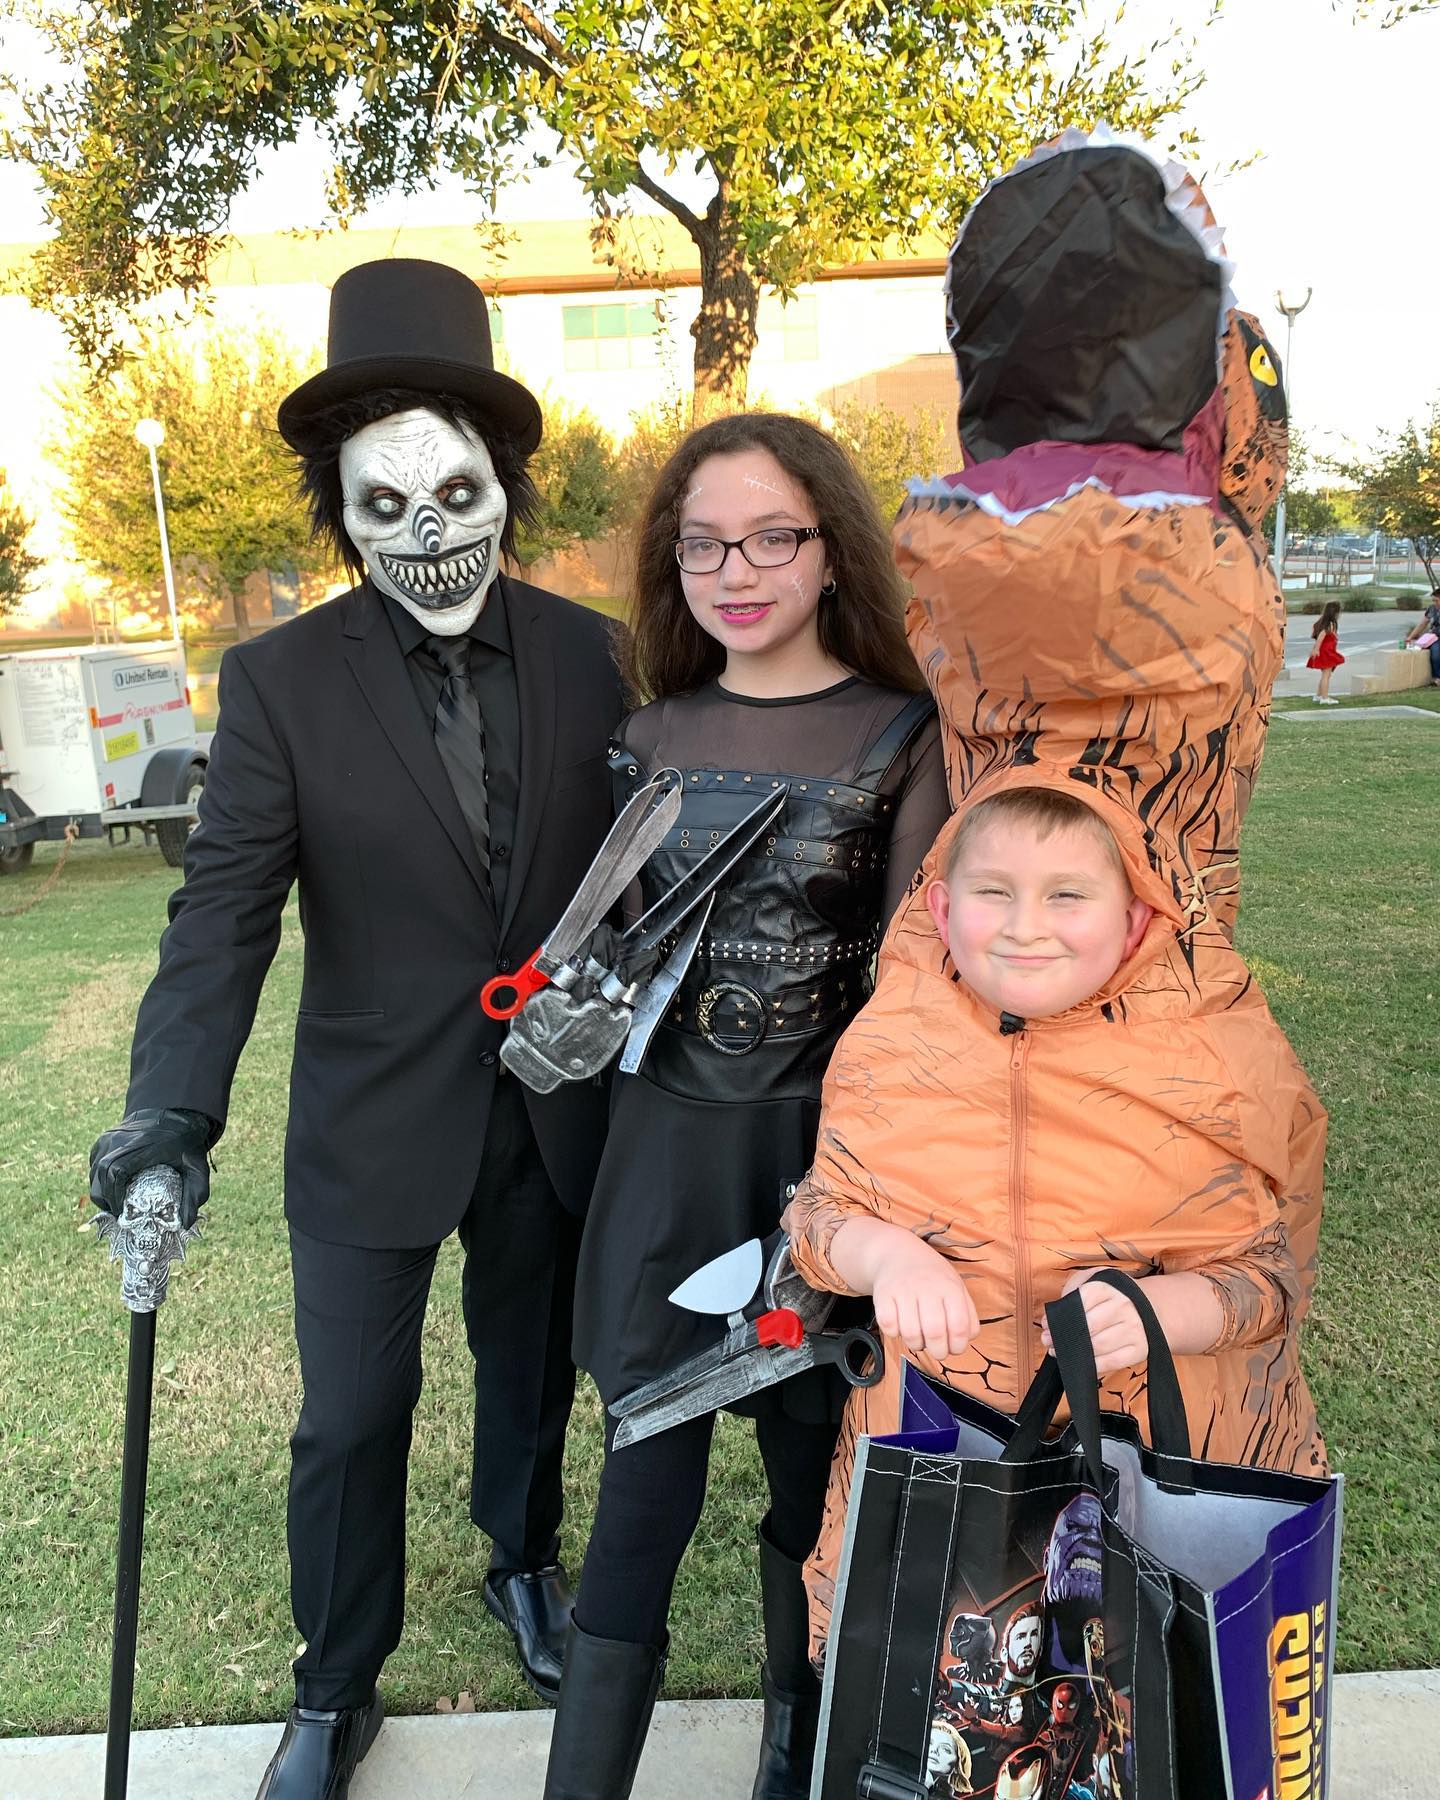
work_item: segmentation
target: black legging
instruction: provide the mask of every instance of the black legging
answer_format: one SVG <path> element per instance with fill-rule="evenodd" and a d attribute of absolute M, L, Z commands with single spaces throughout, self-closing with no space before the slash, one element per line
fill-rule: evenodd
<path fill-rule="evenodd" d="M 671 1593 L 683 1555 L 699 1522 L 705 1496 L 714 1414 L 708 1414 L 616 1452 L 610 1446 L 614 1423 L 607 1423 L 607 1455 L 575 1609 L 576 1625 L 592 1636 L 660 1647 L 665 1641 Z M 754 1423 L 770 1492 L 766 1534 L 783 1555 L 798 1563 L 808 1556 L 819 1535 L 838 1423 L 801 1423 L 782 1412 L 774 1389 L 759 1397 L 763 1406 Z"/>

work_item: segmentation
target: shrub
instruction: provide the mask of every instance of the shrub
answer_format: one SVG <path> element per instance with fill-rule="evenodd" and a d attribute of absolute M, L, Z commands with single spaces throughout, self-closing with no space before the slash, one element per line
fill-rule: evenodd
<path fill-rule="evenodd" d="M 908 416 L 888 407 L 850 402 L 838 409 L 829 425 L 835 436 L 850 451 L 886 520 L 893 519 L 905 495 L 907 479 L 939 473 L 946 458 L 946 439 L 940 416 L 930 411 Z"/>
<path fill-rule="evenodd" d="M 622 487 L 621 469 L 614 441 L 589 411 L 571 411 L 559 405 L 546 404 L 544 438 L 528 466 L 540 497 L 540 512 L 533 529 L 518 536 L 517 552 L 524 567 L 583 541 L 603 536 L 617 524 L 616 511 Z"/>
<path fill-rule="evenodd" d="M 1298 600 L 1287 600 L 1287 610 L 1305 616 L 1318 616 L 1330 601 L 1339 601 L 1344 612 L 1363 613 L 1393 609 L 1397 602 L 1389 590 L 1368 584 L 1364 586 L 1332 589 L 1316 588 L 1309 590 Z"/>
<path fill-rule="evenodd" d="M 633 415 L 630 433 L 622 443 L 619 450 L 620 490 L 615 523 L 626 530 L 635 525 L 659 472 L 690 430 L 691 404 L 689 397 L 677 395 Z"/>

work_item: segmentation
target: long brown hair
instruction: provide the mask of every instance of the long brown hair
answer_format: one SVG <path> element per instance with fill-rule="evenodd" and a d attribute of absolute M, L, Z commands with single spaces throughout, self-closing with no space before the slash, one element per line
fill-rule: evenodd
<path fill-rule="evenodd" d="M 918 691 L 925 685 L 904 634 L 905 587 L 894 564 L 888 532 L 867 486 L 848 454 L 829 434 L 800 418 L 775 413 L 749 413 L 719 418 L 690 433 L 659 472 L 638 526 L 629 637 L 622 654 L 622 673 L 636 702 L 693 691 L 724 670 L 726 649 L 699 626 L 685 600 L 674 550 L 682 496 L 690 489 L 695 470 L 707 458 L 759 450 L 769 453 L 810 498 L 823 534 L 837 591 L 821 599 L 817 617 L 820 646 L 835 662 L 869 680 L 900 691 Z"/>
<path fill-rule="evenodd" d="M 1325 604 L 1312 629 L 1312 640 L 1318 640 L 1325 632 L 1336 631 L 1338 636 L 1338 622 L 1341 612 L 1341 604 L 1335 600 Z"/>

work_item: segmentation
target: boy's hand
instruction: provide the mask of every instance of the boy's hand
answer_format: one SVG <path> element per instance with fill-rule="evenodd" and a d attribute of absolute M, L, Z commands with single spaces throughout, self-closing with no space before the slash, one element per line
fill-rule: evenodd
<path fill-rule="evenodd" d="M 1155 1312 L 1161 1330 L 1172 1353 L 1177 1356 L 1204 1354 L 1214 1348 L 1224 1328 L 1224 1313 L 1213 1282 L 1196 1271 L 1141 1277 L 1139 1284 Z M 1148 1362 L 1148 1343 L 1134 1303 L 1104 1284 L 1081 1285 L 1100 1269 L 1075 1271 L 1063 1287 L 1066 1295 L 1080 1287 L 1099 1376 L 1134 1367 L 1142 1367 Z M 1052 1347 L 1048 1329 L 1042 1328 L 1042 1341 L 1048 1351 Z"/>
<path fill-rule="evenodd" d="M 874 1261 L 872 1291 L 878 1328 L 883 1335 L 900 1339 L 911 1352 L 925 1353 L 938 1360 L 962 1354 L 979 1332 L 979 1320 L 964 1280 L 944 1256 L 908 1232 L 901 1231 L 893 1245 L 887 1244 Z"/>
<path fill-rule="evenodd" d="M 1103 1376 L 1123 1369 L 1143 1367 L 1148 1362 L 1148 1344 L 1139 1313 L 1129 1298 L 1107 1285 L 1096 1283 L 1086 1285 L 1096 1270 L 1088 1269 L 1075 1272 L 1066 1282 L 1062 1293 L 1068 1294 L 1080 1287 L 1098 1375 Z M 1053 1348 L 1048 1326 L 1042 1326 L 1041 1339 L 1047 1351 Z"/>

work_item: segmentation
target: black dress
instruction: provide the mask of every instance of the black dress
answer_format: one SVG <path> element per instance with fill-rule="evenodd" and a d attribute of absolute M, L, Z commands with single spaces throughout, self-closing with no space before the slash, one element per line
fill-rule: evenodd
<path fill-rule="evenodd" d="M 950 809 L 930 696 L 898 693 L 854 676 L 818 694 L 762 701 L 734 695 L 713 682 L 692 695 L 655 702 L 626 718 L 611 756 L 619 803 L 657 767 L 677 766 L 686 779 L 679 821 L 643 873 L 644 905 L 656 900 L 778 781 L 790 782 L 783 812 L 718 892 L 705 937 L 636 1075 L 617 1077 L 610 1130 L 585 1228 L 577 1287 L 575 1354 L 608 1403 L 719 1340 L 726 1320 L 685 1311 L 667 1296 L 708 1260 L 777 1228 L 787 1185 L 799 1181 L 814 1156 L 822 1076 L 838 1037 L 870 993 L 872 960 L 881 934 Z M 831 1383 L 787 1382 L 800 1416 L 812 1416 Z"/>

